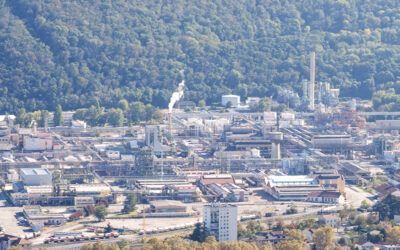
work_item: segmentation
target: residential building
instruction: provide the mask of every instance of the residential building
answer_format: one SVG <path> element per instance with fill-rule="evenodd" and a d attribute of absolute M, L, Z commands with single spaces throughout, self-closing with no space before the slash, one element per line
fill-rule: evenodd
<path fill-rule="evenodd" d="M 224 241 L 231 242 L 237 241 L 237 205 L 215 203 L 203 206 L 203 214 L 204 228 L 207 234 L 213 236 L 220 242 Z"/>
<path fill-rule="evenodd" d="M 333 228 L 337 228 L 335 227 L 339 226 L 341 220 L 339 216 L 329 214 L 327 215 L 323 215 L 319 218 L 319 222 L 324 225 L 332 227 Z"/>
<path fill-rule="evenodd" d="M 345 200 L 343 195 L 339 192 L 329 191 L 321 191 L 319 192 L 313 192 L 309 193 L 307 200 L 307 201 L 312 202 L 322 203 L 339 204 L 343 204 Z"/>

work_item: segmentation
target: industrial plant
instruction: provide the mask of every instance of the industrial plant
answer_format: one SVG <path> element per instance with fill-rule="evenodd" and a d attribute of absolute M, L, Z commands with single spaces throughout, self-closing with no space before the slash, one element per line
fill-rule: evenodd
<path fill-rule="evenodd" d="M 364 199 L 372 206 L 381 195 L 379 189 L 366 191 L 363 187 L 377 187 L 377 183 L 384 183 L 394 194 L 399 187 L 400 125 L 398 112 L 373 112 L 359 111 L 357 100 L 341 99 L 339 89 L 333 89 L 328 81 L 316 81 L 315 52 L 310 53 L 310 78 L 302 80 L 302 93 L 283 89 L 279 98 L 270 100 L 272 108 L 267 110 L 255 110 L 261 98 L 251 97 L 242 102 L 240 96 L 229 93 L 221 97 L 221 103 L 207 107 L 184 110 L 176 107 L 184 106 L 184 79 L 173 94 L 167 110 L 163 110 L 163 122 L 156 124 L 143 124 L 126 127 L 89 127 L 85 122 L 73 119 L 72 112 L 64 112 L 64 124 L 60 126 L 46 126 L 40 129 L 34 121 L 28 129 L 14 125 L 15 115 L 0 116 L 0 161 L 2 194 L 5 208 L 15 212 L 11 217 L 19 226 L 0 221 L 4 231 L 26 240 L 26 244 L 36 247 L 76 242 L 80 240 L 97 240 L 100 236 L 88 232 L 112 227 L 115 232 L 107 238 L 117 238 L 121 232 L 139 239 L 152 234 L 191 229 L 199 222 L 204 222 L 205 229 L 219 241 L 237 241 L 237 221 L 276 217 L 283 220 L 294 220 L 285 211 L 297 206 L 299 215 L 312 216 L 324 211 L 337 211 L 345 207 L 358 207 Z M 99 206 L 105 206 L 109 212 L 99 222 L 88 219 Z M 129 197 L 135 197 L 136 207 L 129 213 L 124 212 Z M 285 110 L 273 109 L 281 103 L 293 103 Z M 74 227 L 65 225 L 83 225 Z"/>

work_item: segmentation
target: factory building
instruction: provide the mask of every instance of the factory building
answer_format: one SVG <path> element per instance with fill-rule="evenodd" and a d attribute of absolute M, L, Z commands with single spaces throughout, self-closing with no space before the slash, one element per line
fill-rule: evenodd
<path fill-rule="evenodd" d="M 168 146 L 164 145 L 163 144 L 163 139 L 161 131 L 161 127 L 157 125 L 147 125 L 145 128 L 145 144 L 151 148 L 154 153 L 155 154 L 159 156 L 163 154 L 165 156 L 166 153 L 170 150 Z"/>
<path fill-rule="evenodd" d="M 82 209 L 87 206 L 91 206 L 95 205 L 95 202 L 93 197 L 88 197 L 82 196 L 84 197 L 74 197 L 74 204 L 76 209 Z"/>
<path fill-rule="evenodd" d="M 331 169 L 333 170 L 322 170 L 314 171 L 313 176 L 315 176 L 318 181 L 320 186 L 327 189 L 333 189 L 341 193 L 341 194 L 345 194 L 345 181 L 344 176 L 340 174 L 335 170 Z"/>
<path fill-rule="evenodd" d="M 400 129 L 400 120 L 377 120 L 376 123 L 376 128 L 382 130 Z"/>
<path fill-rule="evenodd" d="M 165 179 L 161 180 L 157 179 L 140 179 L 135 181 L 135 185 L 138 190 L 144 190 L 145 192 L 141 195 L 141 199 L 147 200 L 147 201 L 164 199 L 169 200 L 179 200 L 185 202 L 195 202 L 200 201 L 201 192 L 198 187 L 190 183 L 183 179 Z"/>
<path fill-rule="evenodd" d="M 150 201 L 150 209 L 152 213 L 185 213 L 187 212 L 187 208 L 182 202 L 174 200 L 153 200 L 155 201 Z"/>
<path fill-rule="evenodd" d="M 207 185 L 215 183 L 222 184 L 230 183 L 234 184 L 234 179 L 233 181 L 232 175 L 228 174 L 216 174 L 214 175 L 206 175 L 202 176 L 200 180 L 200 184 L 204 186 Z"/>
<path fill-rule="evenodd" d="M 326 190 L 319 185 L 318 180 L 310 176 L 304 175 L 290 175 L 278 176 L 268 176 L 264 178 L 262 184 L 266 193 L 267 193 L 277 200 L 288 201 L 305 201 L 311 192 L 316 192 Z"/>
<path fill-rule="evenodd" d="M 50 172 L 47 169 L 43 168 L 34 168 L 36 169 L 30 168 L 20 169 L 20 176 L 23 183 L 28 186 L 53 185 L 52 184 L 52 176 Z"/>
<path fill-rule="evenodd" d="M 237 241 L 237 206 L 229 204 L 212 203 L 203 207 L 203 213 L 204 229 L 207 235 L 215 237 L 217 241 L 221 242 L 223 241 L 232 242 Z"/>
<path fill-rule="evenodd" d="M 111 203 L 115 201 L 115 197 L 111 193 L 111 188 L 107 185 L 97 183 L 99 184 L 75 184 L 69 185 L 60 189 L 55 189 L 52 185 L 40 186 L 25 186 L 23 190 L 16 192 L 10 194 L 12 203 L 16 206 L 29 205 L 35 204 L 45 206 L 74 206 L 74 204 L 82 205 L 82 203 L 87 203 L 95 204 L 99 201 L 106 200 Z M 74 199 L 77 197 L 83 197 L 83 201 Z M 93 201 L 88 199 L 88 197 L 92 197 Z"/>
<path fill-rule="evenodd" d="M 23 137 L 23 149 L 29 151 L 37 151 L 52 150 L 53 146 L 53 139 L 50 135 L 46 134 L 43 134 L 39 135 L 35 135 L 37 136 L 31 135 L 27 135 Z"/>
<path fill-rule="evenodd" d="M 103 195 L 105 196 L 111 194 L 111 187 L 107 185 L 98 183 L 96 184 L 72 184 L 68 186 L 68 191 L 74 193 L 79 196 L 86 196 L 90 197 Z"/>
<path fill-rule="evenodd" d="M 214 195 L 220 201 L 235 202 L 239 202 L 248 201 L 249 193 L 245 190 L 236 185 L 237 184 L 228 183 L 222 184 L 214 183 L 212 184 L 206 185 L 207 194 L 208 193 Z"/>
<path fill-rule="evenodd" d="M 25 205 L 27 206 L 23 206 L 23 213 L 26 218 L 28 221 L 34 232 L 41 232 L 44 230 L 44 226 L 47 225 L 58 225 L 58 226 L 62 225 L 66 223 L 66 219 L 62 214 L 50 213 L 44 213 L 40 206 L 36 205 L 30 206 L 32 205 Z"/>
<path fill-rule="evenodd" d="M 347 148 L 351 148 L 353 145 L 353 140 L 351 136 L 352 135 L 343 134 L 339 134 L 337 135 L 314 135 L 312 138 L 312 143 L 315 149 L 316 148 L 330 150 L 338 150 Z"/>

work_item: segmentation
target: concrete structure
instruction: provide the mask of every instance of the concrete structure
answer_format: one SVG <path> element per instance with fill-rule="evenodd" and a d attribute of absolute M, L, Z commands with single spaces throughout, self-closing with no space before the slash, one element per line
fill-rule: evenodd
<path fill-rule="evenodd" d="M 30 186 L 53 185 L 52 184 L 52 176 L 50 172 L 47 169 L 43 168 L 37 168 L 33 169 L 25 168 L 26 169 L 21 169 L 20 172 L 21 179 L 25 185 Z"/>
<path fill-rule="evenodd" d="M 204 228 L 207 234 L 215 237 L 217 241 L 221 242 L 223 241 L 232 242 L 237 241 L 237 206 L 229 204 L 212 203 L 203 207 L 203 214 Z"/>
<path fill-rule="evenodd" d="M 281 154 L 280 145 L 283 139 L 283 133 L 281 132 L 270 132 L 266 134 L 264 134 L 264 138 L 266 138 L 270 139 L 272 144 L 271 151 L 271 159 L 279 159 L 281 158 Z"/>
<path fill-rule="evenodd" d="M 310 80 L 308 88 L 308 95 L 309 103 L 308 108 L 313 111 L 315 108 L 315 96 L 314 92 L 315 86 L 315 52 L 311 52 L 310 57 Z"/>
<path fill-rule="evenodd" d="M 232 105 L 232 107 L 236 107 L 240 106 L 240 96 L 236 95 L 223 95 L 221 99 L 221 104 L 224 106 L 226 106 L 229 101 Z"/>
<path fill-rule="evenodd" d="M 35 135 L 37 136 L 32 135 L 24 136 L 23 139 L 23 146 L 24 150 L 33 151 L 38 151 L 51 150 L 53 146 L 53 139 L 50 135 L 46 134 L 41 134 L 43 135 Z"/>

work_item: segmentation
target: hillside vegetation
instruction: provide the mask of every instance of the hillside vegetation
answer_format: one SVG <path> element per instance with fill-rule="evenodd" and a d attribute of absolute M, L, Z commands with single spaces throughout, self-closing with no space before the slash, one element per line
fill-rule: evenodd
<path fill-rule="evenodd" d="M 370 99 L 375 90 L 383 90 L 375 97 L 377 109 L 384 105 L 386 109 L 395 109 L 400 103 L 400 99 L 397 95 L 400 90 L 400 33 L 400 2 L 396 0 L 205 0 L 198 1 L 180 0 L 0 0 L 0 112 L 14 112 L 23 106 L 28 111 L 47 109 L 54 110 L 59 103 L 65 111 L 99 104 L 107 108 L 116 107 L 121 99 L 162 107 L 167 107 L 170 96 L 181 80 L 180 70 L 185 69 L 186 86 L 185 99 L 197 102 L 204 99 L 208 104 L 219 101 L 221 94 L 234 93 L 246 96 L 274 96 L 279 87 L 288 87 L 300 92 L 302 79 L 308 78 L 308 56 L 311 50 L 317 53 L 317 80 L 325 80 L 342 89 L 342 96 L 355 96 Z"/>

